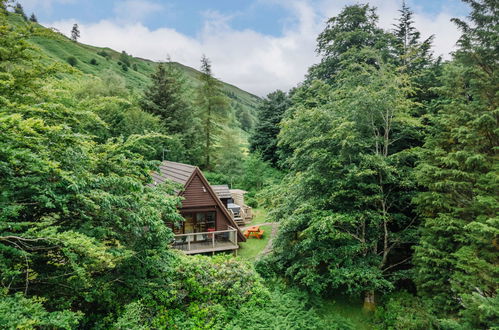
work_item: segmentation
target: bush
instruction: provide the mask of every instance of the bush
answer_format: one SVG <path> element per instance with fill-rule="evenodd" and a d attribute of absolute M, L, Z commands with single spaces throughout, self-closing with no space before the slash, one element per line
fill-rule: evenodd
<path fill-rule="evenodd" d="M 98 64 L 97 60 L 93 58 L 93 59 L 90 60 L 90 64 L 94 65 L 98 65 Z"/>
<path fill-rule="evenodd" d="M 110 54 L 103 50 L 98 52 L 97 53 L 97 54 L 107 59 L 108 58 L 110 57 Z"/>
<path fill-rule="evenodd" d="M 132 68 L 133 68 L 134 71 L 138 71 L 138 69 L 137 64 L 133 64 Z"/>
<path fill-rule="evenodd" d="M 381 329 L 396 329 L 421 330 L 438 328 L 437 323 L 437 319 L 430 313 L 425 305 L 420 298 L 413 295 L 404 291 L 391 294 L 387 296 L 383 299 L 385 303 L 375 311 L 376 322 Z"/>
<path fill-rule="evenodd" d="M 127 70 L 128 72 L 128 66 L 124 64 L 122 64 L 122 70 L 126 72 Z"/>
<path fill-rule="evenodd" d="M 36 328 L 57 329 L 71 329 L 76 327 L 82 317 L 82 313 L 76 313 L 69 311 L 63 311 L 47 312 L 43 305 L 46 299 L 34 297 L 29 299 L 20 293 L 10 296 L 4 295 L 0 293 L 0 328 L 5 329 L 32 329 Z"/>
<path fill-rule="evenodd" d="M 72 67 L 76 66 L 78 61 L 76 57 L 72 56 L 71 56 L 67 58 L 67 63 L 72 66 L 74 66 Z"/>

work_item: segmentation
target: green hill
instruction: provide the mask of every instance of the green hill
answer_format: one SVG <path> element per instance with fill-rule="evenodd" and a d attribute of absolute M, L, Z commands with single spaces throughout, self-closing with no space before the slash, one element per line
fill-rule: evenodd
<path fill-rule="evenodd" d="M 121 52 L 108 48 L 102 48 L 75 42 L 60 33 L 39 25 L 38 26 L 41 30 L 37 37 L 33 37 L 29 40 L 36 46 L 39 47 L 50 60 L 67 63 L 68 57 L 73 57 L 77 59 L 75 67 L 84 73 L 91 74 L 99 76 L 105 72 L 110 70 L 123 77 L 126 81 L 129 88 L 139 91 L 141 91 L 150 84 L 150 76 L 155 70 L 158 63 L 150 60 L 129 56 L 130 65 L 126 71 L 120 63 Z M 233 85 L 221 81 L 223 86 L 223 91 L 232 101 L 232 107 L 237 118 L 245 130 L 249 130 L 256 117 L 255 111 L 261 99 L 260 98 Z M 174 65 L 184 73 L 190 83 L 194 87 L 200 83 L 200 77 L 201 73 L 195 69 L 175 62 L 170 63 Z M 19 15 L 13 14 L 9 14 L 9 20 L 15 25 L 26 24 Z"/>

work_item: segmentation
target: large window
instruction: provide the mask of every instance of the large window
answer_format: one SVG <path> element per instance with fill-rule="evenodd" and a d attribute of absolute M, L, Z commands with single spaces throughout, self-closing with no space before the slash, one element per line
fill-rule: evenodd
<path fill-rule="evenodd" d="M 212 211 L 208 212 L 184 213 L 182 215 L 185 220 L 179 229 L 176 233 L 182 233 L 207 232 L 216 229 L 216 212 Z"/>

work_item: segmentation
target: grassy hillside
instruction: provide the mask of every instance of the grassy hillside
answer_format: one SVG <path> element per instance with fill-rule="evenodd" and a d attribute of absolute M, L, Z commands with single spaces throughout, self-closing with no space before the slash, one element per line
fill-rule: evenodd
<path fill-rule="evenodd" d="M 120 59 L 121 51 L 117 51 L 109 48 L 101 48 L 74 42 L 68 38 L 61 34 L 39 25 L 42 32 L 37 37 L 33 37 L 29 40 L 47 55 L 49 59 L 66 63 L 69 57 L 75 57 L 77 60 L 75 67 L 84 73 L 97 75 L 98 76 L 109 70 L 113 71 L 123 77 L 126 81 L 129 88 L 140 91 L 149 85 L 150 81 L 149 77 L 155 70 L 158 63 L 148 60 L 136 57 L 130 57 L 131 66 L 126 72 L 120 64 Z M 260 98 L 233 85 L 222 82 L 224 92 L 232 101 L 232 106 L 235 112 L 247 111 L 254 122 L 256 108 L 260 102 Z M 190 83 L 194 87 L 200 83 L 200 72 L 192 68 L 173 61 L 172 65 L 174 65 L 184 73 Z M 9 18 L 13 24 L 18 25 L 25 24 L 21 17 L 15 14 L 10 14 Z"/>

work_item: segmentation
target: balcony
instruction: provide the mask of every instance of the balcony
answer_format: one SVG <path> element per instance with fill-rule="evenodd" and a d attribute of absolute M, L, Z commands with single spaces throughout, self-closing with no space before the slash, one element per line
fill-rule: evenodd
<path fill-rule="evenodd" d="M 237 229 L 230 226 L 229 225 L 227 230 L 191 233 L 175 235 L 174 242 L 172 247 L 182 251 L 187 254 L 194 254 L 224 251 L 231 251 L 236 250 L 239 248 L 237 240 Z"/>

